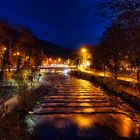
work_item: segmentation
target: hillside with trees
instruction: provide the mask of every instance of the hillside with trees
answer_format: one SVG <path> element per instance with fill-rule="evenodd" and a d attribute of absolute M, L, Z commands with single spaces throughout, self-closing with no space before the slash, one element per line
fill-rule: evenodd
<path fill-rule="evenodd" d="M 20 69 L 26 68 L 28 67 L 29 68 L 33 66 L 37 68 L 42 62 L 44 58 L 44 57 L 48 57 L 52 56 L 55 57 L 64 56 L 68 56 L 68 55 L 71 51 L 64 48 L 62 48 L 52 43 L 46 41 L 40 40 L 35 36 L 29 28 L 22 26 L 14 27 L 11 25 L 5 20 L 1 19 L 0 22 L 0 62 L 1 76 L 2 76 L 4 71 L 8 68 L 10 72 L 11 67 L 12 68 L 16 68 L 17 70 L 16 69 L 17 73 Z"/>

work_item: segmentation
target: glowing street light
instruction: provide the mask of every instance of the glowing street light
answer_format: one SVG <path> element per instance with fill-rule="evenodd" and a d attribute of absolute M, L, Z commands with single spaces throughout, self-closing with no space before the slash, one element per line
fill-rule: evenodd
<path fill-rule="evenodd" d="M 86 61 L 86 66 L 90 66 L 90 64 L 91 66 L 90 61 Z"/>
<path fill-rule="evenodd" d="M 68 64 L 70 64 L 70 60 L 69 59 L 65 62 Z"/>
<path fill-rule="evenodd" d="M 61 58 L 58 58 L 58 62 L 61 62 Z"/>
<path fill-rule="evenodd" d="M 90 53 L 88 49 L 86 47 L 82 47 L 84 48 L 81 48 L 80 53 L 81 51 L 80 57 L 81 55 L 81 63 L 79 68 L 82 69 L 84 69 L 90 67 L 91 63 L 90 65 L 89 57 Z"/>
<path fill-rule="evenodd" d="M 87 49 L 86 48 L 82 48 L 81 51 L 82 53 L 86 53 L 87 51 Z"/>
<path fill-rule="evenodd" d="M 3 48 L 5 52 L 7 49 L 6 47 Z"/>
<path fill-rule="evenodd" d="M 52 61 L 52 58 L 47 59 L 50 61 Z"/>
<path fill-rule="evenodd" d="M 15 56 L 19 56 L 20 54 L 20 52 L 16 52 L 12 54 Z"/>
<path fill-rule="evenodd" d="M 20 52 L 17 52 L 18 57 L 20 54 Z"/>

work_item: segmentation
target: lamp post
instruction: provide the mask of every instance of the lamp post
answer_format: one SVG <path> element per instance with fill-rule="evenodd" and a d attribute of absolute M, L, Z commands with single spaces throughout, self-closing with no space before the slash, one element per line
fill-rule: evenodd
<path fill-rule="evenodd" d="M 8 49 L 5 47 L 2 49 L 5 51 Z"/>
<path fill-rule="evenodd" d="M 81 50 L 82 56 L 82 65 L 85 66 L 86 62 L 87 53 L 87 49 L 86 48 L 82 48 Z"/>
<path fill-rule="evenodd" d="M 61 62 L 61 58 L 58 58 L 58 62 Z"/>
<path fill-rule="evenodd" d="M 81 51 L 83 54 L 87 52 L 87 49 L 86 48 L 82 48 Z"/>

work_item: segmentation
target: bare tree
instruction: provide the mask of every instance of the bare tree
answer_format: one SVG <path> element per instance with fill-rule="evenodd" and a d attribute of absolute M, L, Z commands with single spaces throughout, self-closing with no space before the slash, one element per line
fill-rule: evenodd
<path fill-rule="evenodd" d="M 120 39 L 123 43 L 125 49 L 124 54 L 128 56 L 129 60 L 134 68 L 137 70 L 137 78 L 138 84 L 139 86 L 140 76 L 140 42 L 140 36 L 139 38 L 140 30 L 140 0 L 107 0 L 105 1 L 100 3 L 99 5 L 100 15 L 104 16 L 106 18 L 112 18 L 112 20 L 122 24 L 124 26 L 125 30 L 125 35 L 120 38 Z M 116 34 L 117 31 L 113 32 Z M 117 53 L 117 50 L 116 51 Z"/>
<path fill-rule="evenodd" d="M 119 24 L 115 22 L 114 22 L 111 27 L 110 26 L 104 34 L 101 41 L 102 50 L 101 52 L 101 56 L 104 66 L 104 68 L 106 64 L 110 69 L 114 71 L 114 78 L 117 79 L 120 66 L 120 61 L 122 60 L 122 56 L 123 50 L 124 49 L 122 45 L 123 43 L 122 44 L 123 40 L 122 38 L 124 35 L 124 31 L 123 27 Z"/>

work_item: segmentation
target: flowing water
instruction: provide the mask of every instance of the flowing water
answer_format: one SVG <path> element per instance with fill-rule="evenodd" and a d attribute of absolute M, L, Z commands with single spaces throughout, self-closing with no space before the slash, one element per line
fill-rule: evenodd
<path fill-rule="evenodd" d="M 29 126 L 29 130 L 32 131 L 32 139 L 34 140 L 51 139 L 49 138 L 59 139 L 88 138 L 102 139 L 121 138 L 140 138 L 139 130 L 140 114 L 129 106 L 129 105 L 117 97 L 108 95 L 101 90 L 101 88 L 96 86 L 92 83 L 88 81 L 76 78 L 68 75 L 58 74 L 49 74 L 49 76 L 46 76 L 46 80 L 50 85 L 46 93 L 33 109 L 33 112 L 27 116 L 27 121 Z"/>

